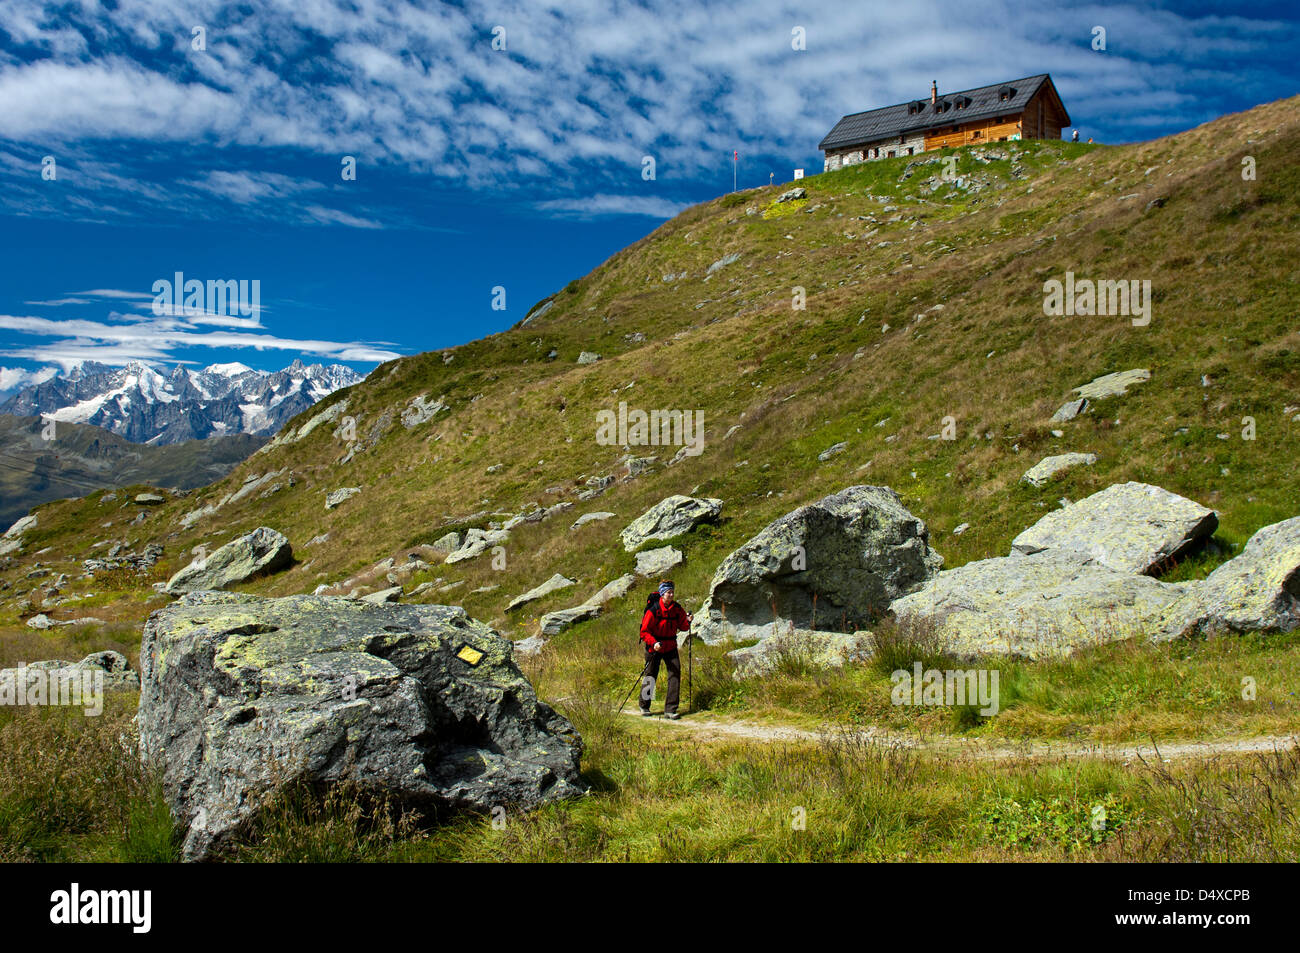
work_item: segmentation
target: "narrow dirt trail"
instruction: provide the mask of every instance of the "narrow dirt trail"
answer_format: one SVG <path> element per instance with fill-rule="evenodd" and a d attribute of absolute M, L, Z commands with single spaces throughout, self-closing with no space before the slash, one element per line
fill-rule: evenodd
<path fill-rule="evenodd" d="M 1300 734 L 1259 736 L 1250 738 L 1206 741 L 1180 741 L 1113 744 L 1088 744 L 1039 740 L 1020 742 L 1002 740 L 987 742 L 946 735 L 916 736 L 871 727 L 858 732 L 848 732 L 851 736 L 886 746 L 904 748 L 938 756 L 995 761 L 1057 760 L 1087 758 L 1124 761 L 1170 761 L 1195 759 L 1204 760 L 1222 755 L 1261 753 L 1294 748 L 1300 743 Z M 645 720 L 666 731 L 679 731 L 718 741 L 734 740 L 764 742 L 815 743 L 844 734 L 836 728 L 822 733 L 786 725 L 767 725 L 741 721 L 718 721 L 705 716 L 688 715 L 677 721 L 670 721 L 660 716 Z M 624 712 L 628 716 L 641 718 L 638 712 Z"/>

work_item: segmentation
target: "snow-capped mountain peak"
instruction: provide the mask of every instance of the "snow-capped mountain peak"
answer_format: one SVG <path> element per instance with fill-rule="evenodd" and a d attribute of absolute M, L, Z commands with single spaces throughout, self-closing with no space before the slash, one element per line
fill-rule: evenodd
<path fill-rule="evenodd" d="M 42 415 L 61 421 L 92 424 L 112 431 L 131 441 L 159 445 L 239 432 L 272 435 L 288 420 L 335 390 L 358 383 L 364 376 L 343 365 L 304 364 L 296 359 L 289 367 L 273 372 L 259 371 L 237 362 L 214 364 L 195 371 L 177 365 L 168 375 L 143 362 L 133 361 L 116 368 L 87 360 L 67 372 L 19 389 L 0 406 L 0 413 L 29 416 Z"/>

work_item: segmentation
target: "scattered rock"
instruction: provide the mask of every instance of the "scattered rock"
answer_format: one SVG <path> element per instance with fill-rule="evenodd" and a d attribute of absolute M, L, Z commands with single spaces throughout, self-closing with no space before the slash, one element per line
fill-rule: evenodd
<path fill-rule="evenodd" d="M 1013 540 L 1013 554 L 1030 554 L 1052 549 L 1079 554 L 1117 571 L 1155 575 L 1213 534 L 1219 523 L 1215 512 L 1190 500 L 1148 484 L 1130 482 L 1109 487 L 1067 507 L 1050 512 Z"/>
<path fill-rule="evenodd" d="M 503 530 L 487 530 L 472 528 L 466 531 L 464 540 L 458 549 L 448 555 L 445 562 L 450 564 L 477 557 L 490 548 L 508 540 L 510 532 Z"/>
<path fill-rule="evenodd" d="M 571 529 L 575 530 L 590 522 L 601 521 L 616 517 L 615 513 L 604 511 L 588 512 L 581 516 L 571 525 Z"/>
<path fill-rule="evenodd" d="M 571 724 L 541 701 L 513 661 L 509 642 L 456 606 L 372 605 L 333 597 L 293 596 L 275 599 L 211 592 L 192 594 L 150 616 L 142 641 L 143 683 L 138 720 L 142 754 L 162 769 L 163 787 L 174 817 L 186 828 L 181 854 L 188 862 L 209 858 L 248 825 L 281 786 L 303 784 L 319 790 L 345 781 L 394 798 L 402 805 L 437 811 L 526 809 L 584 792 L 578 766 L 583 743 Z"/>
<path fill-rule="evenodd" d="M 658 457 L 657 456 L 637 457 L 630 457 L 625 461 L 627 479 L 633 479 L 651 470 Z"/>
<path fill-rule="evenodd" d="M 807 193 L 806 188 L 801 187 L 797 187 L 786 192 L 777 198 L 776 204 L 797 200 L 801 200 L 807 198 Z"/>
<path fill-rule="evenodd" d="M 0 696 L 19 689 L 20 679 L 25 679 L 24 691 L 28 699 L 33 698 L 32 691 L 40 681 L 46 703 L 53 703 L 50 693 L 51 688 L 60 693 L 71 692 L 71 683 L 77 684 L 79 689 L 86 684 L 84 673 L 98 676 L 105 691 L 138 691 L 140 687 L 139 674 L 132 670 L 128 658 L 115 651 L 101 651 L 89 655 L 78 662 L 63 660 L 44 660 L 30 663 L 18 668 L 0 669 Z M 59 675 L 70 683 L 66 689 L 56 683 L 51 685 Z"/>
<path fill-rule="evenodd" d="M 237 583 L 246 581 L 256 575 L 277 572 L 292 563 L 292 549 L 286 537 L 270 527 L 259 528 L 230 542 L 206 557 L 195 560 L 172 576 L 162 591 L 175 595 L 202 590 L 216 590 Z"/>
<path fill-rule="evenodd" d="M 1043 487 L 1058 474 L 1075 466 L 1095 464 L 1097 458 L 1094 453 L 1071 453 L 1049 456 L 1045 458 L 1025 473 L 1022 477 L 1022 481 L 1037 487 Z"/>
<path fill-rule="evenodd" d="M 392 603 L 397 603 L 403 592 L 402 586 L 398 585 L 371 593 L 361 597 L 361 601 L 377 605 Z"/>
<path fill-rule="evenodd" d="M 847 449 L 847 442 L 840 442 L 832 446 L 818 455 L 818 461 L 824 462 L 841 453 Z"/>
<path fill-rule="evenodd" d="M 1086 384 L 1073 389 L 1084 400 L 1093 401 L 1110 397 L 1126 395 L 1128 387 L 1149 380 L 1152 373 L 1146 369 L 1134 369 L 1101 376 Z"/>
<path fill-rule="evenodd" d="M 154 493 L 139 493 L 134 498 L 134 503 L 147 506 L 158 505 L 166 502 L 166 498 L 161 495 Z"/>
<path fill-rule="evenodd" d="M 636 555 L 636 574 L 640 576 L 651 576 L 662 575 L 685 560 L 682 552 L 670 546 L 659 548 L 641 552 Z"/>
<path fill-rule="evenodd" d="M 970 528 L 970 524 L 966 523 L 961 523 L 951 531 L 953 536 L 959 536 L 965 533 Z"/>
<path fill-rule="evenodd" d="M 578 606 L 548 613 L 541 618 L 539 635 L 544 639 L 555 635 L 574 624 L 594 618 L 600 614 L 601 606 L 593 603 L 585 603 Z"/>
<path fill-rule="evenodd" d="M 797 509 L 776 520 L 724 560 L 715 573 L 708 598 L 697 614 L 694 630 L 706 643 L 770 636 L 774 617 L 798 628 L 828 630 L 843 627 L 853 632 L 860 623 L 882 616 L 890 603 L 923 584 L 939 571 L 943 558 L 930 547 L 926 524 L 908 511 L 891 488 L 871 486 L 854 486 Z"/>
<path fill-rule="evenodd" d="M 632 552 L 649 541 L 673 538 L 693 530 L 699 523 L 716 522 L 721 513 L 723 502 L 719 499 L 700 499 L 682 495 L 674 495 L 662 500 L 631 523 L 620 534 L 626 552 Z"/>
<path fill-rule="evenodd" d="M 506 607 L 507 612 L 533 601 L 540 599 L 558 590 L 569 587 L 575 584 L 575 580 L 569 579 L 561 574 L 557 573 L 543 583 L 523 594 L 514 598 Z"/>
<path fill-rule="evenodd" d="M 325 502 L 325 508 L 328 510 L 335 508 L 361 492 L 360 488 L 356 487 L 347 487 L 338 489 L 329 493 Z"/>
<path fill-rule="evenodd" d="M 1074 419 L 1084 412 L 1085 412 L 1089 405 L 1089 400 L 1082 398 L 1067 402 L 1061 406 L 1051 418 L 1051 422 L 1066 422 Z"/>
<path fill-rule="evenodd" d="M 738 253 L 731 253 L 719 259 L 709 266 L 706 273 L 710 276 L 722 268 L 739 260 L 740 256 Z"/>
<path fill-rule="evenodd" d="M 578 365 L 586 365 L 594 363 L 602 359 L 602 355 L 594 352 L 582 351 L 577 360 Z"/>

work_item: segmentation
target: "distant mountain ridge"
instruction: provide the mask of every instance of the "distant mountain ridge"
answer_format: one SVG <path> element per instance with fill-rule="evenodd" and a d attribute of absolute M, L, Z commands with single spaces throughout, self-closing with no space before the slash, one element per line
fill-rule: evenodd
<path fill-rule="evenodd" d="M 243 433 L 262 436 L 274 434 L 287 421 L 334 391 L 358 383 L 365 378 L 345 365 L 304 364 L 298 360 L 276 372 L 258 371 L 239 363 L 215 364 L 196 371 L 179 366 L 166 375 L 142 362 L 131 362 L 121 368 L 86 361 L 65 374 L 20 389 L 0 405 L 0 414 L 40 416 L 62 422 L 94 425 L 133 442 L 158 446 Z"/>
<path fill-rule="evenodd" d="M 41 436 L 45 424 L 38 418 L 0 415 L 0 527 L 6 526 L 38 504 L 62 498 L 83 496 L 101 488 L 120 487 L 143 483 L 179 489 L 197 488 L 220 478 L 266 443 L 267 437 L 241 434 L 155 447 L 133 443 L 97 427 L 73 423 L 58 427 L 57 441 L 47 441 Z"/>

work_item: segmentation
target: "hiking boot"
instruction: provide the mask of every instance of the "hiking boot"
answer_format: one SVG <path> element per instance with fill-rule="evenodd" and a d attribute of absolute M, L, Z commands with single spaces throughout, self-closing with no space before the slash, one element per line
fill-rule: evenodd
<path fill-rule="evenodd" d="M 677 712 L 669 712 L 665 713 L 665 717 L 671 720 L 678 720 L 682 716 Z"/>
<path fill-rule="evenodd" d="M 651 711 L 643 709 L 639 712 L 642 717 L 649 717 L 652 715 Z"/>

